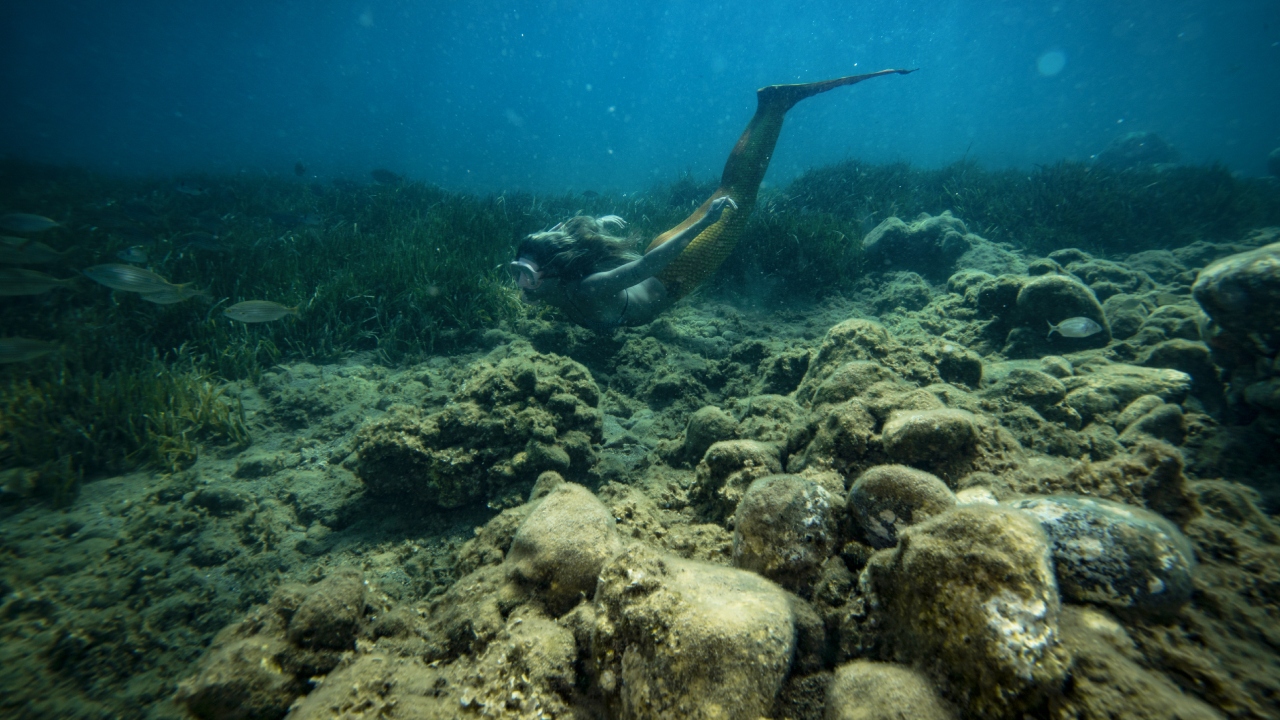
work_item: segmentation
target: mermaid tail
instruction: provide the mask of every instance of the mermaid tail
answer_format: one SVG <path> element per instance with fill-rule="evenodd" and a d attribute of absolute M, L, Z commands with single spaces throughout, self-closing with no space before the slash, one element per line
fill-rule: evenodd
<path fill-rule="evenodd" d="M 801 100 L 837 87 L 855 84 L 864 80 L 887 74 L 907 74 L 915 70 L 888 69 L 873 73 L 844 77 L 813 83 L 766 86 L 757 91 L 758 104 L 756 112 L 732 151 L 726 163 L 719 186 L 711 196 L 680 224 L 655 238 L 645 252 L 656 248 L 682 230 L 699 221 L 706 213 L 714 198 L 727 195 L 737 203 L 737 209 L 726 208 L 719 220 L 701 232 L 682 253 L 657 275 L 673 300 L 684 297 L 715 272 L 732 251 L 740 237 L 756 201 L 758 190 L 767 169 L 787 111 Z"/>

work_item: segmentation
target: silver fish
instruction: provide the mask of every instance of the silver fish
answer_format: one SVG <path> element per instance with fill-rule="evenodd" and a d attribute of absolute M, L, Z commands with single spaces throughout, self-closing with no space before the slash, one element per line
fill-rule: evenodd
<path fill-rule="evenodd" d="M 91 267 L 81 271 L 89 278 L 114 290 L 131 292 L 148 293 L 164 291 L 174 286 L 167 280 L 151 271 L 125 264 L 111 263 Z"/>
<path fill-rule="evenodd" d="M 147 261 L 148 257 L 143 245 L 135 245 L 120 251 L 116 254 L 118 258 L 128 263 L 143 263 Z"/>
<path fill-rule="evenodd" d="M 299 311 L 298 307 L 287 307 L 281 304 L 269 301 L 253 300 L 238 303 L 225 309 L 224 314 L 231 319 L 247 323 L 269 322 L 282 318 L 287 315 L 297 316 Z"/>
<path fill-rule="evenodd" d="M 208 194 L 208 189 L 189 183 L 179 183 L 174 186 L 174 190 L 183 194 L 195 197 L 206 195 Z"/>
<path fill-rule="evenodd" d="M 57 350 L 58 346 L 50 342 L 19 337 L 0 338 L 0 364 L 4 364 L 27 361 L 41 357 Z"/>
<path fill-rule="evenodd" d="M 1080 316 L 1066 319 L 1062 321 L 1056 326 L 1050 322 L 1046 321 L 1050 328 L 1046 339 L 1051 338 L 1053 333 L 1057 332 L 1064 337 L 1071 338 L 1082 338 L 1091 336 L 1102 331 L 1102 327 L 1096 322 L 1088 318 Z"/>
<path fill-rule="evenodd" d="M 0 238 L 0 264 L 41 264 L 51 262 L 65 256 L 67 252 L 59 252 L 44 243 L 28 239 L 4 236 Z"/>
<path fill-rule="evenodd" d="M 41 232 L 57 227 L 62 227 L 59 223 L 47 217 L 24 213 L 10 213 L 0 217 L 0 229 L 12 232 L 28 233 Z"/>
<path fill-rule="evenodd" d="M 207 291 L 191 287 L 187 284 L 172 285 L 167 289 L 140 294 L 142 300 L 162 305 L 174 304 L 195 297 L 212 298 Z"/>
<path fill-rule="evenodd" d="M 0 296 L 20 296 L 41 294 L 57 287 L 69 287 L 73 285 L 73 279 L 59 279 L 41 272 L 20 268 L 0 268 Z"/>

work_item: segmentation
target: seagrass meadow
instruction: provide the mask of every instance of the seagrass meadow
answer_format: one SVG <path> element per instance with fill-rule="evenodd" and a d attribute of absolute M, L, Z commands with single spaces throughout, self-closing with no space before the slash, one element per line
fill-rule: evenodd
<path fill-rule="evenodd" d="M 389 367 L 474 348 L 488 330 L 522 331 L 556 318 L 545 310 L 522 306 L 503 269 L 520 238 L 578 213 L 621 215 L 638 244 L 676 223 L 714 189 L 715 181 L 683 176 L 634 195 L 500 193 L 476 196 L 397 178 L 385 183 L 247 174 L 164 178 L 115 177 L 9 159 L 0 164 L 0 211 L 44 214 L 62 225 L 37 237 L 66 255 L 40 270 L 76 282 L 38 295 L 0 297 L 0 335 L 52 341 L 59 350 L 38 360 L 0 365 L 0 466 L 10 493 L 67 502 L 84 480 L 145 466 L 172 473 L 188 465 L 203 449 L 252 443 L 241 409 L 219 391 L 227 381 L 255 381 L 281 361 L 327 362 L 360 353 Z M 1280 190 L 1274 180 L 1240 178 L 1217 166 L 1113 171 L 1071 161 L 1029 170 L 987 170 L 971 160 L 934 170 L 849 161 L 809 171 L 785 187 L 766 188 L 740 247 L 698 298 L 767 295 L 810 302 L 850 291 L 864 274 L 861 238 L 884 218 L 950 211 L 990 240 L 1033 253 L 1071 246 L 1097 255 L 1234 238 L 1248 228 L 1280 223 Z M 129 247 L 143 251 L 149 270 L 209 294 L 165 306 L 98 285 L 77 271 L 111 261 Z M 298 308 L 298 315 L 247 326 L 225 318 L 221 310 L 242 300 L 268 300 Z"/>

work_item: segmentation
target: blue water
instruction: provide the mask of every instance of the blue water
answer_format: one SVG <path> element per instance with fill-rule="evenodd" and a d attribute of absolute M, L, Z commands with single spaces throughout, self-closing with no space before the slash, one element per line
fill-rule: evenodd
<path fill-rule="evenodd" d="M 1185 163 L 1221 162 L 1246 175 L 1264 174 L 1266 154 L 1280 143 L 1280 5 L 1272 0 L 1228 2 L 851 2 L 828 0 L 801 3 L 409 2 L 215 2 L 49 0 L 5 3 L 0 12 L 0 153 L 127 173 L 234 172 L 288 174 L 300 160 L 310 176 L 365 176 L 369 168 L 384 167 L 451 188 L 632 191 L 683 172 L 713 177 L 753 110 L 755 87 L 898 67 L 919 67 L 915 75 L 882 79 L 806 103 L 790 114 L 767 181 L 783 183 L 806 168 L 849 158 L 939 166 L 967 156 L 996 168 L 1087 158 L 1123 132 L 1155 131 L 1180 150 Z"/>

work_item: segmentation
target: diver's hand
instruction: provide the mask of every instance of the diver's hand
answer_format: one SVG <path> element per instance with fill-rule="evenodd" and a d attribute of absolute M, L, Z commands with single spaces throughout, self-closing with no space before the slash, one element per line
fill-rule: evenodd
<path fill-rule="evenodd" d="M 736 210 L 738 207 L 735 201 L 730 197 L 726 195 L 714 199 L 702 221 L 704 223 L 704 227 L 712 224 L 719 220 L 726 207 L 730 207 Z"/>

